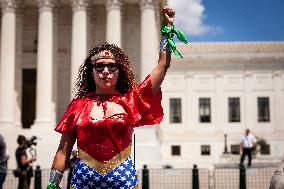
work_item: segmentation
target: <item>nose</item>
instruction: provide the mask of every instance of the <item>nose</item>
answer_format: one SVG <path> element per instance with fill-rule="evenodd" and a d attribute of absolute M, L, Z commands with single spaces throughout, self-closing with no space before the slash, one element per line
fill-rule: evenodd
<path fill-rule="evenodd" d="M 103 70 L 103 74 L 104 73 L 108 74 L 109 72 L 108 67 L 106 65 Z"/>

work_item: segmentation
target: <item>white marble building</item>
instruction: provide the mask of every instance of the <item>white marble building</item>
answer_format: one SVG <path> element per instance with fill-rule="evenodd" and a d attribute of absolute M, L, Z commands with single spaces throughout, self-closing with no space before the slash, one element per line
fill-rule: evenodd
<path fill-rule="evenodd" d="M 59 141 L 59 136 L 53 129 L 65 110 L 72 97 L 71 91 L 75 80 L 78 67 L 86 56 L 88 50 L 96 43 L 107 41 L 120 45 L 131 58 L 138 79 L 144 78 L 154 65 L 158 57 L 158 47 L 160 22 L 159 11 L 164 2 L 160 0 L 48 0 L 0 0 L 1 4 L 0 63 L 0 132 L 6 139 L 10 155 L 9 168 L 14 168 L 16 164 L 14 154 L 18 134 L 23 134 L 29 137 L 35 135 L 39 137 L 37 148 L 38 152 L 38 159 L 36 163 L 45 168 L 49 168 Z M 171 165 L 175 167 L 192 167 L 193 162 L 203 166 L 211 166 L 216 163 L 238 161 L 239 155 L 223 156 L 224 146 L 224 133 L 228 135 L 228 151 L 231 151 L 230 146 L 238 143 L 245 128 L 251 128 L 254 134 L 265 139 L 270 146 L 270 154 L 258 156 L 259 161 L 278 159 L 283 152 L 284 142 L 283 136 L 284 127 L 280 125 L 284 122 L 281 115 L 284 105 L 283 99 L 284 83 L 284 43 L 254 43 L 213 43 L 191 44 L 187 46 L 179 46 L 185 59 L 173 58 L 173 62 L 163 86 L 163 103 L 165 118 L 160 127 L 146 127 L 137 129 L 135 137 L 136 167 L 140 169 L 143 164 L 147 164 L 153 167 L 160 167 L 164 165 Z M 231 115 L 232 123 L 228 121 L 228 97 L 233 107 Z M 258 98 L 263 107 L 259 109 L 261 122 L 258 121 Z M 201 145 L 203 145 L 203 153 L 208 155 L 201 155 Z M 170 98 L 172 103 L 170 109 Z"/>
<path fill-rule="evenodd" d="M 271 162 L 279 160 L 284 153 L 284 118 L 283 114 L 284 106 L 284 42 L 239 42 L 237 43 L 193 43 L 187 46 L 182 44 L 178 47 L 184 55 L 185 59 L 175 58 L 166 79 L 163 84 L 163 105 L 165 112 L 165 116 L 159 131 L 159 138 L 161 142 L 162 160 L 163 164 L 175 167 L 192 167 L 194 163 L 201 167 L 212 167 L 216 164 L 229 163 L 239 163 L 240 157 L 238 151 L 241 137 L 246 128 L 250 128 L 253 134 L 260 139 L 264 139 L 266 143 L 252 162 Z M 225 150 L 224 134 L 227 134 L 227 150 L 230 154 L 222 154 Z"/>

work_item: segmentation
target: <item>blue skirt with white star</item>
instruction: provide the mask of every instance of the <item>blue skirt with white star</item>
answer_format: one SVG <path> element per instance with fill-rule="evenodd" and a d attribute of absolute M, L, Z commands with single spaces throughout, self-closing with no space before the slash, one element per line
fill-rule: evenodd
<path fill-rule="evenodd" d="M 105 175 L 103 175 L 98 172 L 91 167 L 86 164 L 79 158 L 77 159 L 73 172 L 71 181 L 71 185 L 73 188 L 80 189 L 130 189 L 136 186 L 138 183 L 137 175 L 130 157 L 129 157 L 124 161 L 122 162 L 115 168 L 110 172 Z"/>

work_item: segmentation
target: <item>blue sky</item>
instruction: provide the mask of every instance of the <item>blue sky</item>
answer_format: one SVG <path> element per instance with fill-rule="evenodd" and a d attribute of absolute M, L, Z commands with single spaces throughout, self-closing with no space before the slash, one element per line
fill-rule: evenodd
<path fill-rule="evenodd" d="M 284 0 L 168 0 L 169 5 L 176 9 L 176 17 L 175 24 L 176 28 L 180 29 L 186 32 L 190 41 L 195 42 L 233 41 L 284 41 Z"/>

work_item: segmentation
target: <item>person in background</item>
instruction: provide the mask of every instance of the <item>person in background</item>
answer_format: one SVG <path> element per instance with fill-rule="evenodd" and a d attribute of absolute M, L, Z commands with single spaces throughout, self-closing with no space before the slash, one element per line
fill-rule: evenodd
<path fill-rule="evenodd" d="M 270 183 L 270 185 L 269 189 L 284 189 L 284 154 L 281 162 L 277 168 L 272 176 Z"/>
<path fill-rule="evenodd" d="M 6 144 L 4 140 L 4 139 L 0 133 L 0 189 L 4 188 L 3 187 L 3 184 L 5 180 L 7 173 L 7 165 L 9 157 L 7 154 L 6 148 Z"/>
<path fill-rule="evenodd" d="M 26 140 L 25 136 L 21 135 L 19 135 L 17 139 L 18 147 L 15 152 L 17 164 L 20 169 L 20 173 L 18 185 L 18 189 L 29 189 L 30 185 L 32 170 L 31 163 L 35 161 L 36 161 L 36 156 L 32 155 L 33 156 L 29 159 L 28 160 L 27 149 Z"/>
<path fill-rule="evenodd" d="M 241 139 L 241 143 L 240 146 L 241 144 L 242 153 L 240 161 L 240 165 L 244 165 L 243 164 L 246 154 L 248 157 L 248 167 L 252 166 L 251 165 L 252 156 L 252 152 L 256 145 L 256 138 L 251 134 L 249 129 L 246 129 L 244 137 L 243 135 Z"/>

